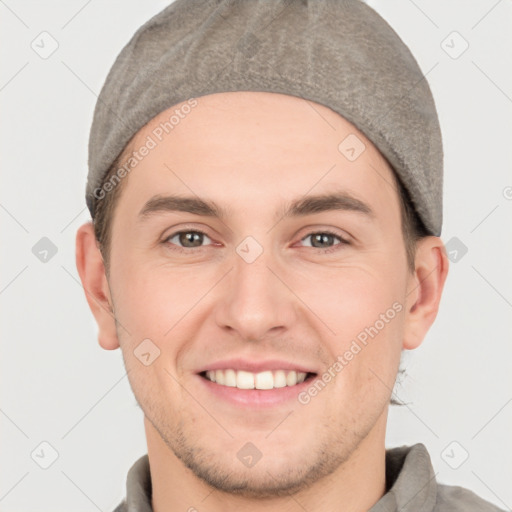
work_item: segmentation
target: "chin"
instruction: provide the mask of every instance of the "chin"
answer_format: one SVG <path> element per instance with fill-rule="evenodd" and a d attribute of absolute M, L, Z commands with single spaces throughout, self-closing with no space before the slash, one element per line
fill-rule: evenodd
<path fill-rule="evenodd" d="M 174 454 L 194 475 L 208 486 L 220 492 L 247 498 L 260 499 L 287 496 L 305 490 L 321 479 L 335 472 L 350 455 L 348 447 L 332 449 L 332 442 L 326 439 L 321 445 L 319 441 L 308 443 L 306 448 L 298 446 L 292 436 L 287 439 L 293 441 L 293 445 L 283 450 L 283 444 L 271 442 L 262 438 L 260 443 L 257 439 L 253 445 L 239 439 L 231 439 L 232 448 L 220 446 L 219 439 L 213 438 L 207 441 L 204 437 L 188 436 L 189 431 L 182 422 L 172 436 L 161 436 Z M 258 460 L 248 467 L 243 462 L 244 455 L 248 453 L 258 457 L 255 445 L 262 447 Z"/>

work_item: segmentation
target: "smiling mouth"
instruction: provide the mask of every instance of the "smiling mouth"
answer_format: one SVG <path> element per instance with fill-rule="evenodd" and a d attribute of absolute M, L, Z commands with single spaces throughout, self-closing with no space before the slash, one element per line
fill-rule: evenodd
<path fill-rule="evenodd" d="M 235 387 L 239 389 L 246 389 L 268 390 L 295 386 L 313 378 L 317 373 L 305 372 L 300 372 L 292 370 L 271 370 L 255 373 L 239 370 L 227 369 L 215 370 L 203 371 L 199 375 L 209 381 L 217 384 L 221 386 L 231 387 Z"/>

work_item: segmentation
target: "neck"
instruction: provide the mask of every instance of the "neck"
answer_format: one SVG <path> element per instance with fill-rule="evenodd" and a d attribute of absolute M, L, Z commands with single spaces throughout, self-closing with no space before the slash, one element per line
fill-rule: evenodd
<path fill-rule="evenodd" d="M 228 512 L 242 510 L 249 512 L 296 512 L 317 512 L 361 512 L 369 510 L 386 492 L 385 458 L 385 430 L 387 415 L 386 410 L 371 432 L 360 443 L 352 455 L 331 474 L 319 480 L 309 487 L 288 496 L 263 499 L 251 499 L 222 492 L 212 488 L 201 480 L 179 460 L 164 442 L 151 423 L 145 418 L 145 426 L 152 484 L 152 505 L 154 512 L 171 512 L 176 510 L 210 512 Z"/>

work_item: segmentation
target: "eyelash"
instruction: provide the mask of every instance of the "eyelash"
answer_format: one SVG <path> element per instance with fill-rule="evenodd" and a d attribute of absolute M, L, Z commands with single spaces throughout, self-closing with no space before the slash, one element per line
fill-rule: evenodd
<path fill-rule="evenodd" d="M 350 243 L 335 232 L 328 230 L 322 230 L 320 231 L 313 231 L 305 235 L 300 241 L 302 241 L 313 235 L 322 234 L 330 235 L 338 239 L 340 243 L 328 248 L 320 248 L 310 247 L 324 254 L 330 253 L 340 249 L 343 245 L 350 245 Z M 189 252 L 191 251 L 204 249 L 204 246 L 188 248 L 182 247 L 168 241 L 178 235 L 185 233 L 195 233 L 203 235 L 210 238 L 206 233 L 200 230 L 183 230 L 181 231 L 175 232 L 168 236 L 163 242 L 165 244 L 169 246 L 172 245 L 171 250 L 183 253 Z"/>

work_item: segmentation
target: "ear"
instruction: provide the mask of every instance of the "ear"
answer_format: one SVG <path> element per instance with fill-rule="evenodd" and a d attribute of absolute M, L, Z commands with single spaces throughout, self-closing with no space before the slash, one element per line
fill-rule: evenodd
<path fill-rule="evenodd" d="M 406 306 L 406 317 L 403 344 L 403 348 L 410 350 L 418 347 L 422 342 L 427 332 L 436 318 L 445 281 L 447 276 L 449 264 L 444 245 L 440 237 L 428 236 L 418 241 L 416 250 L 415 269 L 410 275 L 407 289 Z"/>
<path fill-rule="evenodd" d="M 108 351 L 119 347 L 119 342 L 117 337 L 115 319 L 113 312 L 112 300 L 105 270 L 103 259 L 95 236 L 92 222 L 88 222 L 78 229 L 76 237 L 76 265 L 86 296 L 87 301 L 99 327 L 98 339 L 100 346 Z"/>

